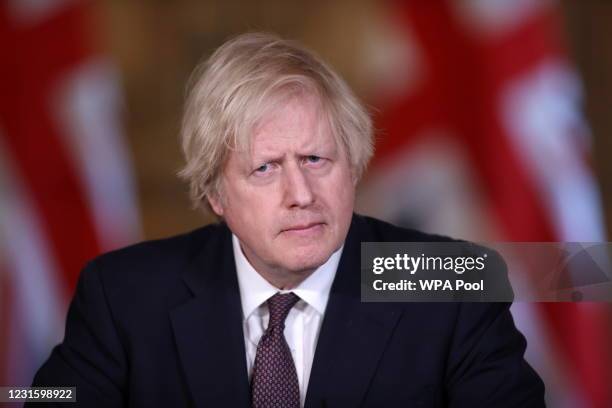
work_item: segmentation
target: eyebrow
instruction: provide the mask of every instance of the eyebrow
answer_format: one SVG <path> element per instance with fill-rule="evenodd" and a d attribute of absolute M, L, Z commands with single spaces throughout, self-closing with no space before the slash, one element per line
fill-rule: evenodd
<path fill-rule="evenodd" d="M 255 156 L 251 157 L 252 166 L 253 165 L 255 166 L 261 163 L 278 162 L 282 161 L 284 159 L 284 155 L 269 155 L 263 154 L 260 156 Z"/>
<path fill-rule="evenodd" d="M 252 158 L 252 166 L 257 166 L 264 163 L 276 163 L 281 162 L 285 159 L 285 155 L 275 156 L 270 155 L 270 156 L 263 155 L 257 158 Z M 310 153 L 302 154 L 297 155 L 300 158 L 306 158 L 312 156 L 329 156 L 333 154 L 334 150 L 330 149 L 329 153 L 322 151 L 314 151 Z"/>
<path fill-rule="evenodd" d="M 337 146 L 333 143 L 326 143 L 316 146 L 312 146 L 305 150 L 310 152 L 308 153 L 301 153 L 297 155 L 300 157 L 307 157 L 313 155 L 329 155 L 334 154 L 337 150 Z M 250 156 L 251 160 L 256 163 L 261 162 L 278 162 L 283 160 L 286 154 L 264 153 L 258 154 L 260 155 L 254 154 Z"/>

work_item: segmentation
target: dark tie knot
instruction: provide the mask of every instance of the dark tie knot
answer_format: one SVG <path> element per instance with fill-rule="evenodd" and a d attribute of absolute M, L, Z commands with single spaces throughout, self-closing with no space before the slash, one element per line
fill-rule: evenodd
<path fill-rule="evenodd" d="M 268 328 L 279 326 L 284 327 L 285 320 L 289 312 L 299 299 L 299 297 L 292 292 L 283 294 L 278 293 L 267 300 L 270 315 Z"/>

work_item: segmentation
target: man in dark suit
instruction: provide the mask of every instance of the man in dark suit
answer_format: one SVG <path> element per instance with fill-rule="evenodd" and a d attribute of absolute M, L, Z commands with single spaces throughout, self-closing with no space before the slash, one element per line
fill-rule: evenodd
<path fill-rule="evenodd" d="M 447 239 L 397 227 L 353 213 L 355 187 L 373 151 L 371 123 L 365 110 L 341 79 L 319 59 L 296 44 L 265 34 L 246 34 L 223 44 L 194 75 L 183 122 L 182 141 L 187 164 L 181 174 L 189 181 L 193 202 L 215 212 L 222 222 L 173 238 L 140 244 L 95 258 L 83 271 L 68 316 L 65 338 L 36 375 L 34 385 L 77 386 L 77 399 L 82 406 L 315 407 L 430 407 L 543 407 L 543 383 L 524 360 L 525 341 L 512 322 L 508 303 L 362 303 L 360 299 L 360 244 L 369 241 L 439 241 Z"/>

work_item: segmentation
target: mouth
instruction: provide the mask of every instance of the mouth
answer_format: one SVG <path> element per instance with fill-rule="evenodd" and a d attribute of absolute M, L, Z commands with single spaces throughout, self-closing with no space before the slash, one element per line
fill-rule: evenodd
<path fill-rule="evenodd" d="M 282 230 L 283 233 L 286 233 L 302 235 L 306 235 L 319 232 L 323 227 L 324 223 L 320 222 L 313 222 L 315 223 L 298 224 Z"/>

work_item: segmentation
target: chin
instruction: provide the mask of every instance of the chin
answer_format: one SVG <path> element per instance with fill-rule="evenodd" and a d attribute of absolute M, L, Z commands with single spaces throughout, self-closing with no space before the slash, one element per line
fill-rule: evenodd
<path fill-rule="evenodd" d="M 321 249 L 319 243 L 318 248 L 313 248 L 309 250 L 306 248 L 300 248 L 295 251 L 287 251 L 287 259 L 290 260 L 288 267 L 289 270 L 298 271 L 313 270 L 324 264 L 329 258 L 334 251 L 330 248 Z"/>

